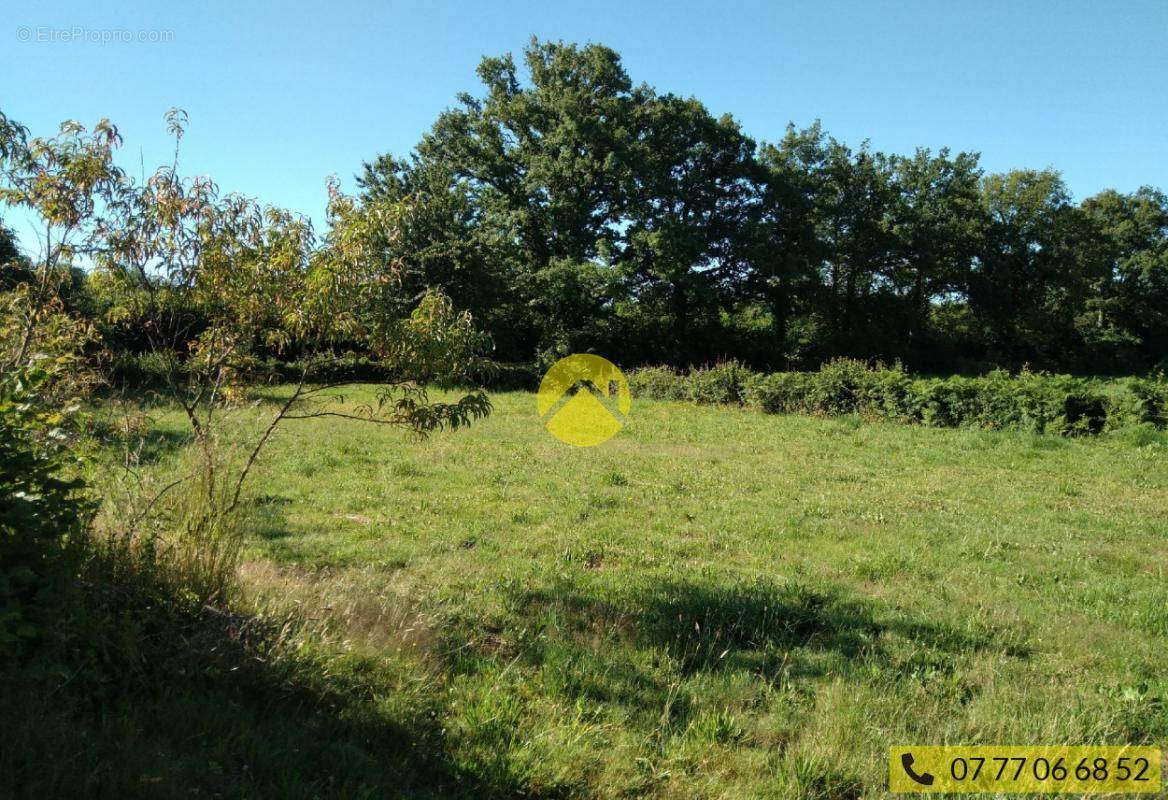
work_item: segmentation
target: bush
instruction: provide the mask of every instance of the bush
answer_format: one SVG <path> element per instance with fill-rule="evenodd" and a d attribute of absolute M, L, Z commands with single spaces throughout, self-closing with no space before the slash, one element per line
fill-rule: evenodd
<path fill-rule="evenodd" d="M 1162 373 L 1154 377 L 1143 379 L 1132 379 L 1129 383 L 1129 390 L 1134 400 L 1134 407 L 1133 412 L 1137 422 L 1144 423 L 1150 423 L 1161 428 L 1168 425 L 1168 381 Z"/>
<path fill-rule="evenodd" d="M 628 378 L 630 389 L 634 397 L 643 397 L 656 400 L 680 400 L 687 399 L 688 395 L 686 384 L 686 378 L 671 368 L 667 367 L 647 367 L 630 371 Z"/>
<path fill-rule="evenodd" d="M 1162 377 L 1130 380 L 1127 391 L 1118 393 L 1102 381 L 1071 376 L 995 370 L 979 377 L 919 378 L 906 373 L 899 364 L 890 367 L 849 359 L 839 359 L 824 364 L 818 372 L 754 373 L 733 361 L 682 375 L 666 367 L 638 369 L 631 377 L 634 394 L 655 399 L 687 399 L 702 403 L 740 403 L 764 412 L 827 415 L 861 414 L 872 418 L 937 427 L 968 427 L 984 429 L 1007 429 L 1064 435 L 1094 435 L 1128 425 L 1147 424 L 1163 427 L 1168 423 L 1168 382 Z"/>
<path fill-rule="evenodd" d="M 838 415 L 849 414 L 861 410 L 865 403 L 867 386 L 870 378 L 870 371 L 866 362 L 850 359 L 836 359 L 822 365 L 819 371 L 815 373 L 810 388 L 809 404 L 815 412 L 830 415 Z"/>
<path fill-rule="evenodd" d="M 754 373 L 736 361 L 727 361 L 708 367 L 691 370 L 685 381 L 685 396 L 694 402 L 706 404 L 720 404 L 741 403 L 744 395 L 744 385 Z"/>
<path fill-rule="evenodd" d="M 862 411 L 873 416 L 899 422 L 920 422 L 923 416 L 923 404 L 916 387 L 919 382 L 906 373 L 898 363 L 893 368 L 882 368 L 872 371 L 867 378 L 864 387 Z"/>
<path fill-rule="evenodd" d="M 813 409 L 808 404 L 813 373 L 788 372 L 754 375 L 746 383 L 744 390 L 744 400 L 746 405 L 768 413 L 812 413 Z"/>
<path fill-rule="evenodd" d="M 1043 399 L 1043 415 L 1044 431 L 1065 435 L 1098 434 L 1106 428 L 1112 405 L 1097 381 L 1067 376 L 1053 376 L 1047 379 L 1032 379 L 1041 385 Z"/>
<path fill-rule="evenodd" d="M 114 387 L 126 386 L 136 389 L 165 387 L 167 383 L 167 377 L 172 368 L 163 354 L 150 352 L 137 354 L 122 351 L 116 354 L 110 363 L 106 372 L 108 383 Z"/>
<path fill-rule="evenodd" d="M 918 381 L 914 388 L 914 393 L 920 406 L 922 423 L 930 427 L 956 427 L 966 424 L 978 414 L 979 398 L 978 386 L 973 380 L 960 377 Z"/>
<path fill-rule="evenodd" d="M 36 391 L 50 376 L 42 369 L 14 369 L 0 380 L 0 587 L 0 654 L 18 649 L 21 643 L 38 635 L 44 613 L 53 601 L 54 578 L 62 578 L 67 557 L 74 553 L 93 513 L 93 504 L 83 495 L 83 482 L 63 476 L 67 456 L 59 444 L 60 413 L 38 410 Z"/>
<path fill-rule="evenodd" d="M 542 377 L 533 364 L 511 363 L 497 363 L 491 375 L 487 376 L 485 383 L 486 388 L 501 391 L 536 391 Z"/>
<path fill-rule="evenodd" d="M 11 292 L 0 293 L 0 656 L 17 651 L 23 642 L 57 626 L 51 614 L 70 584 L 70 572 L 94 510 L 81 482 L 70 475 L 78 459 L 69 453 L 80 398 L 91 388 L 93 377 L 81 356 L 91 341 L 91 327 L 65 314 L 58 298 L 37 299 L 23 286 Z"/>

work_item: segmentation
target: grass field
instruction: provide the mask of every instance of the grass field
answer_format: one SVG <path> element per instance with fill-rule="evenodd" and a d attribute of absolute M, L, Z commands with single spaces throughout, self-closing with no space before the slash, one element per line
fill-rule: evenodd
<path fill-rule="evenodd" d="M 245 636 L 234 635 L 226 648 L 249 666 L 203 675 L 123 712 L 124 740 L 149 743 L 141 748 L 92 743 L 104 770 L 154 794 L 255 795 L 260 787 L 288 796 L 520 796 L 853 798 L 885 795 L 888 746 L 906 743 L 1165 743 L 1168 735 L 1168 437 L 1140 428 L 1087 440 L 758 414 L 734 409 L 635 401 L 628 427 L 603 446 L 577 450 L 553 440 L 541 427 L 531 393 L 502 393 L 490 418 L 468 429 L 413 442 L 395 431 L 329 418 L 288 424 L 248 486 L 253 505 L 243 576 L 247 604 L 269 620 L 290 619 L 268 659 L 248 657 Z M 160 429 L 176 426 L 178 417 L 157 413 Z"/>

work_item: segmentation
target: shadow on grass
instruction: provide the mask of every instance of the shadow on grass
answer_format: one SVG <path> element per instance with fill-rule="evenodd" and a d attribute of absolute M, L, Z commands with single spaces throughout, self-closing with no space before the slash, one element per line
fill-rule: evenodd
<path fill-rule="evenodd" d="M 853 674 L 886 680 L 927 682 L 959 703 L 969 700 L 973 691 L 962 679 L 964 657 L 986 649 L 1026 658 L 1025 646 L 1005 646 L 993 631 L 964 630 L 904 617 L 835 590 L 796 583 L 778 584 L 766 581 L 726 585 L 700 582 L 667 581 L 604 596 L 567 584 L 540 589 L 514 589 L 507 604 L 515 622 L 475 630 L 456 624 L 451 631 L 464 644 L 448 667 L 453 672 L 471 672 L 516 659 L 552 680 L 564 698 L 619 704 L 635 714 L 657 715 L 667 706 L 675 724 L 686 722 L 689 713 L 684 700 L 673 695 L 677 681 L 722 672 L 746 673 L 770 687 L 828 676 Z"/>
<path fill-rule="evenodd" d="M 534 615 L 571 636 L 589 633 L 613 637 L 639 647 L 661 648 L 671 654 L 683 674 L 726 669 L 745 669 L 771 678 L 779 671 L 795 676 L 820 674 L 815 656 L 831 656 L 833 661 L 872 661 L 887 667 L 899 664 L 905 659 L 890 649 L 891 642 L 907 643 L 906 651 L 952 655 L 1002 646 L 988 633 L 973 633 L 929 622 L 908 620 L 880 613 L 873 605 L 835 591 L 819 589 L 798 583 L 777 584 L 763 581 L 751 584 L 723 585 L 666 581 L 615 600 L 586 595 L 574 588 L 523 591 L 512 604 L 526 616 Z M 1024 645 L 1007 648 L 1011 656 L 1026 657 Z"/>
<path fill-rule="evenodd" d="M 177 452 L 192 441 L 192 435 L 187 431 L 165 430 L 154 430 L 144 439 L 139 457 L 139 463 L 143 465 L 156 463 L 168 456 Z"/>
<path fill-rule="evenodd" d="M 400 797 L 437 798 L 534 796 L 504 775 L 482 775 L 454 762 L 442 726 L 440 709 L 422 696 L 402 700 L 400 683 L 393 683 L 381 666 L 352 657 L 341 662 L 287 646 L 288 627 L 272 621 L 181 603 L 156 592 L 141 592 L 111 583 L 88 587 L 83 618 L 75 623 L 68 647 L 18 669 L 0 668 L 0 719 L 6 744 L 0 749 L 1 794 L 6 797 Z"/>
<path fill-rule="evenodd" d="M 71 631 L 69 648 L 15 679 L 0 668 L 0 722 L 6 735 L 0 758 L 5 791 L 15 797 L 406 797 L 429 798 L 552 797 L 572 790 L 555 786 L 535 791 L 504 746 L 517 732 L 497 711 L 513 699 L 518 726 L 520 702 L 493 680 L 519 663 L 526 682 L 574 701 L 615 703 L 628 711 L 628 722 L 666 738 L 699 721 L 690 692 L 676 690 L 681 680 L 726 671 L 750 674 L 769 686 L 863 668 L 899 679 L 923 670 L 957 673 L 962 654 L 998 646 L 993 637 L 903 618 L 828 587 L 764 582 L 732 584 L 671 580 L 605 593 L 566 582 L 539 589 L 512 587 L 501 623 L 470 615 L 449 628 L 444 676 L 405 675 L 381 659 L 331 655 L 295 645 L 291 623 L 242 615 L 183 601 L 144 581 L 119 579 L 86 582 L 81 629 Z M 412 686 L 484 669 L 483 720 L 459 742 L 449 737 L 468 710 L 446 707 L 445 692 Z M 790 780 L 830 798 L 857 798 L 861 784 L 818 763 L 793 762 Z"/>
<path fill-rule="evenodd" d="M 639 586 L 583 585 L 565 579 L 537 588 L 513 584 L 504 589 L 503 610 L 487 617 L 470 610 L 446 619 L 446 670 L 486 686 L 495 686 L 504 674 L 518 669 L 533 693 L 558 696 L 566 707 L 619 707 L 615 716 L 645 735 L 644 757 L 652 759 L 659 749 L 735 742 L 733 725 L 710 732 L 710 720 L 722 691 L 735 702 L 766 703 L 773 693 L 785 704 L 814 696 L 816 686 L 835 679 L 924 690 L 958 706 L 971 700 L 977 689 L 966 681 L 968 659 L 980 652 L 1008 652 L 1015 657 L 1027 657 L 1024 646 L 1004 647 L 1000 633 L 975 624 L 963 629 L 918 619 L 827 584 L 665 579 Z M 828 762 L 796 754 L 780 761 L 781 783 L 797 796 L 839 800 L 854 800 L 865 792 L 861 778 Z"/>
<path fill-rule="evenodd" d="M 192 434 L 186 430 L 166 429 L 155 427 L 144 434 L 133 433 L 130 437 L 131 460 L 138 466 L 155 464 L 176 453 L 193 441 Z M 91 432 L 100 443 L 119 452 L 126 446 L 126 432 L 116 424 L 106 419 L 94 421 Z"/>
<path fill-rule="evenodd" d="M 249 527 L 258 537 L 269 541 L 283 539 L 291 535 L 291 531 L 286 516 L 285 508 L 293 503 L 292 499 L 278 494 L 264 494 L 257 497 L 247 505 L 247 512 L 249 516 Z"/>

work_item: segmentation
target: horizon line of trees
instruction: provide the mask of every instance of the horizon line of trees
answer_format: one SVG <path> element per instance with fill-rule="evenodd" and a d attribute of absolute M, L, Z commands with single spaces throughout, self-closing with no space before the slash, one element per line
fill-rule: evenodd
<path fill-rule="evenodd" d="M 976 153 L 921 150 L 907 156 L 845 146 L 815 124 L 803 130 L 790 125 L 778 143 L 755 142 L 730 116 L 714 117 L 700 102 L 633 83 L 614 49 L 531 40 L 520 67 L 511 55 L 484 58 L 478 69 L 482 95 L 461 94 L 405 158 L 386 153 L 365 164 L 358 181 L 364 199 L 406 200 L 412 211 L 393 246 L 418 290 L 438 286 L 493 336 L 500 360 L 547 363 L 570 352 L 598 352 L 623 364 L 692 365 L 733 357 L 763 370 L 810 367 L 839 356 L 901 361 L 919 371 L 974 371 L 993 366 L 1100 372 L 1142 371 L 1168 363 L 1168 196 L 1151 186 L 1126 194 L 1109 189 L 1075 204 L 1059 173 L 1048 169 L 986 174 Z"/>
<path fill-rule="evenodd" d="M 652 364 L 685 367 L 734 358 L 758 370 L 810 369 L 839 356 L 900 363 L 919 372 L 979 372 L 995 367 L 1116 374 L 1168 368 L 1168 194 L 1148 186 L 1127 194 L 1108 189 L 1076 204 L 1058 172 L 1048 169 L 986 173 L 975 153 L 920 148 L 910 155 L 885 154 L 864 143 L 856 150 L 828 135 L 818 123 L 802 129 L 790 124 L 777 143 L 755 141 L 729 116 L 715 117 L 698 101 L 633 83 L 614 49 L 532 40 L 519 65 L 511 55 L 484 58 L 477 71 L 484 91 L 460 95 L 405 157 L 385 153 L 362 165 L 355 200 L 384 226 L 368 256 L 393 267 L 405 298 L 441 292 L 493 339 L 495 360 L 545 366 L 571 352 L 595 352 L 627 367 Z M 61 299 L 80 316 L 96 320 L 109 349 L 132 356 L 150 351 L 146 319 L 103 323 L 110 302 L 100 277 L 73 267 Z M 30 281 L 33 262 L 0 223 L 0 292 Z M 295 346 L 277 351 L 258 341 L 256 353 L 286 360 L 298 357 Z M 204 324 L 184 309 L 175 316 L 197 329 Z"/>

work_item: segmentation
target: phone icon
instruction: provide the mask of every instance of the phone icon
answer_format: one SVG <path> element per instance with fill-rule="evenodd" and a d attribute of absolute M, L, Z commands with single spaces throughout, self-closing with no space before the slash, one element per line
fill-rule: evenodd
<path fill-rule="evenodd" d="M 904 770 L 910 779 L 919 784 L 926 786 L 931 786 L 935 779 L 933 775 L 927 772 L 919 774 L 913 770 L 912 765 L 914 762 L 914 756 L 907 752 L 901 755 L 901 762 Z"/>

